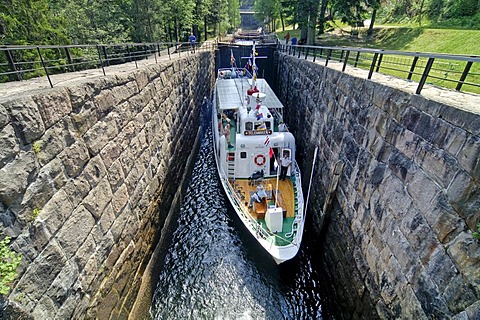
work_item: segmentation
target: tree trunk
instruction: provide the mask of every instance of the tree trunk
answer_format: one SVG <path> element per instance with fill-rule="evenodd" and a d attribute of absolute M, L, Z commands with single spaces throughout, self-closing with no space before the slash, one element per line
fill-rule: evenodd
<path fill-rule="evenodd" d="M 314 2 L 310 4 L 309 16 L 308 23 L 308 30 L 306 42 L 307 45 L 315 45 L 316 31 L 317 17 L 318 13 L 319 5 L 318 7 L 318 2 L 314 1 Z"/>
<path fill-rule="evenodd" d="M 285 31 L 285 25 L 283 13 L 283 10 L 280 10 L 280 18 L 282 27 L 282 31 Z"/>
<path fill-rule="evenodd" d="M 207 41 L 208 34 L 207 33 L 207 17 L 205 14 L 204 19 L 204 29 L 205 41 Z"/>
<path fill-rule="evenodd" d="M 320 8 L 319 17 L 319 34 L 324 34 L 325 32 L 325 22 L 326 24 L 325 13 L 327 8 L 328 0 L 322 0 Z"/>
<path fill-rule="evenodd" d="M 374 9 L 372 13 L 372 15 L 368 31 L 367 32 L 367 36 L 372 36 L 373 34 L 373 29 L 376 16 L 377 9 Z"/>

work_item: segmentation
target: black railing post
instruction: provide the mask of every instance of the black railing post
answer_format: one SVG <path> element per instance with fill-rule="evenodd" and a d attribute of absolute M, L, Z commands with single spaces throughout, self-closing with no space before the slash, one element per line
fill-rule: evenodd
<path fill-rule="evenodd" d="M 298 57 L 296 58 L 300 58 L 302 50 L 304 50 L 303 46 L 302 48 L 299 48 L 298 53 Z"/>
<path fill-rule="evenodd" d="M 144 49 L 145 57 L 148 61 L 148 53 L 147 46 L 144 42 Z"/>
<path fill-rule="evenodd" d="M 70 52 L 68 47 L 66 47 L 64 48 L 66 55 L 69 66 L 69 70 L 70 69 L 73 71 L 75 71 L 75 66 L 73 64 L 73 60 L 72 60 Z"/>
<path fill-rule="evenodd" d="M 434 61 L 434 58 L 430 57 L 428 60 L 423 73 L 416 91 L 416 94 L 420 94 L 420 93 L 423 88 L 424 84 L 425 84 L 430 71 Z"/>
<path fill-rule="evenodd" d="M 157 43 L 158 56 L 161 57 L 161 47 L 160 43 Z"/>
<path fill-rule="evenodd" d="M 342 62 L 344 54 L 344 50 L 342 48 L 339 60 L 339 62 Z"/>
<path fill-rule="evenodd" d="M 157 46 L 155 45 L 153 45 L 154 54 L 155 62 L 156 63 L 158 63 L 156 51 L 157 50 Z"/>
<path fill-rule="evenodd" d="M 343 62 L 342 72 L 344 72 L 346 68 L 346 64 L 347 66 L 350 51 L 347 50 L 345 54 L 344 63 Z M 343 51 L 342 52 L 343 54 Z"/>
<path fill-rule="evenodd" d="M 472 61 L 468 61 L 464 70 L 458 83 L 457 82 L 456 90 L 459 91 L 460 91 L 463 84 L 468 74 L 473 63 Z"/>
<path fill-rule="evenodd" d="M 105 62 L 108 67 L 109 65 L 109 58 L 108 58 L 106 46 L 102 45 L 102 50 L 105 58 Z"/>
<path fill-rule="evenodd" d="M 304 58 L 306 61 L 308 54 L 309 48 L 307 46 L 305 53 L 305 58 Z"/>
<path fill-rule="evenodd" d="M 367 79 L 371 79 L 373 72 L 375 68 L 376 62 L 378 57 L 378 53 L 375 53 L 373 58 L 372 61 L 371 65 Z"/>
<path fill-rule="evenodd" d="M 360 55 L 360 51 L 357 51 L 356 57 L 355 60 L 354 67 L 357 67 Z"/>
<path fill-rule="evenodd" d="M 332 49 L 328 49 L 327 51 L 327 55 L 326 59 L 325 66 L 327 66 L 329 61 L 331 57 L 332 51 Z"/>
<path fill-rule="evenodd" d="M 407 80 L 411 80 L 413 74 L 417 63 L 419 58 L 418 56 L 415 56 L 412 62 L 412 64 L 407 77 Z"/>
<path fill-rule="evenodd" d="M 313 62 L 317 61 L 316 60 L 316 48 L 312 48 L 314 49 L 313 56 Z"/>
<path fill-rule="evenodd" d="M 138 69 L 138 65 L 137 60 L 138 60 L 137 58 L 139 54 L 138 55 L 139 50 L 138 52 L 139 49 L 138 46 L 135 46 L 134 56 L 134 60 L 136 68 L 137 69 Z"/>
<path fill-rule="evenodd" d="M 129 62 L 132 62 L 131 52 L 130 50 L 130 46 L 128 45 L 126 45 L 127 51 Z"/>
<path fill-rule="evenodd" d="M 17 78 L 17 80 L 21 81 L 22 79 L 22 78 L 21 74 L 17 71 L 15 63 L 12 55 L 10 51 L 11 50 L 6 50 L 5 52 L 11 71 L 14 72 Z"/>
<path fill-rule="evenodd" d="M 99 45 L 96 45 L 99 59 L 100 65 L 101 65 L 104 76 L 106 75 L 104 67 L 104 64 L 102 59 Z"/>
<path fill-rule="evenodd" d="M 384 53 L 380 54 L 376 68 L 376 70 L 374 71 L 379 72 L 380 66 L 383 58 L 383 54 Z"/>
<path fill-rule="evenodd" d="M 170 61 L 171 60 L 171 56 L 170 51 L 169 44 L 167 44 L 167 50 L 169 57 Z"/>
<path fill-rule="evenodd" d="M 40 51 L 40 49 L 37 45 L 37 51 L 39 55 L 41 62 L 45 72 L 46 72 L 47 77 L 50 85 L 52 89 L 53 87 L 53 85 L 50 78 L 47 67 L 44 61 Z"/>

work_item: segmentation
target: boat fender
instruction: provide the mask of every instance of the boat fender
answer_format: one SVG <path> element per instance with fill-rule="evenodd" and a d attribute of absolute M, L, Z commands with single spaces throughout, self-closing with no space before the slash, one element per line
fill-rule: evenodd
<path fill-rule="evenodd" d="M 255 156 L 254 161 L 257 166 L 263 166 L 266 162 L 266 158 L 263 154 L 259 154 Z"/>

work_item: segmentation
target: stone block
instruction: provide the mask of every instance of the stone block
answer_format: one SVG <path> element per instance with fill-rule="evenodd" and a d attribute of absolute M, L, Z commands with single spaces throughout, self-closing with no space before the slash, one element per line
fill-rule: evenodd
<path fill-rule="evenodd" d="M 0 131 L 0 168 L 4 166 L 9 162 L 13 160 L 20 151 L 19 141 L 16 138 L 15 132 L 13 126 L 9 124 L 3 127 Z"/>
<path fill-rule="evenodd" d="M 123 141 L 121 134 L 120 135 L 116 137 L 113 141 L 111 141 L 100 151 L 100 155 L 102 159 L 103 162 L 107 168 L 110 168 L 113 164 L 118 159 L 120 155 L 123 151 L 123 147 L 120 143 L 120 141 Z"/>
<path fill-rule="evenodd" d="M 90 231 L 96 223 L 92 214 L 83 206 L 81 205 L 77 207 L 58 232 L 55 238 L 63 250 L 67 259 L 71 258 L 82 244 Z"/>
<path fill-rule="evenodd" d="M 90 191 L 91 187 L 86 177 L 84 176 L 79 176 L 75 179 L 72 179 L 67 182 L 63 189 L 67 195 L 69 200 L 73 205 L 75 207 L 85 198 Z"/>
<path fill-rule="evenodd" d="M 31 97 L 25 97 L 5 102 L 4 106 L 10 114 L 10 123 L 15 129 L 16 135 L 23 145 L 30 144 L 42 136 L 45 131 L 45 126 L 37 106 Z"/>
<path fill-rule="evenodd" d="M 431 206 L 433 201 L 440 191 L 440 188 L 426 175 L 424 171 L 420 169 L 415 169 L 417 170 L 412 171 L 411 176 L 406 180 L 408 193 L 412 198 L 416 207 L 420 209 L 422 212 L 426 212 Z"/>
<path fill-rule="evenodd" d="M 57 306 L 61 306 L 67 299 L 71 293 L 71 289 L 79 274 L 78 268 L 76 264 L 71 262 L 72 261 L 67 261 L 65 265 L 59 273 L 48 290 L 47 295 L 55 304 Z M 57 307 L 55 309 L 57 312 Z"/>
<path fill-rule="evenodd" d="M 7 207 L 15 203 L 19 203 L 27 188 L 30 177 L 37 171 L 37 165 L 34 153 L 21 151 L 15 159 L 7 164 L 2 168 L 0 170 L 0 202 L 3 202 Z"/>
<path fill-rule="evenodd" d="M 125 177 L 122 166 L 120 160 L 116 159 L 111 165 L 108 169 L 108 174 L 107 176 L 113 193 L 114 191 L 114 194 L 123 183 L 124 183 Z"/>
<path fill-rule="evenodd" d="M 465 221 L 461 219 L 452 207 L 450 201 L 444 193 L 440 193 L 436 199 L 434 205 L 427 211 L 423 213 L 425 218 L 440 242 L 445 244 L 451 241 L 461 232 L 465 229 Z"/>
<path fill-rule="evenodd" d="M 443 150 L 437 148 L 427 143 L 421 145 L 415 158 L 416 162 L 427 174 L 430 177 L 439 185 L 445 188 L 449 186 L 458 169 L 458 167 L 456 159 Z"/>
<path fill-rule="evenodd" d="M 51 285 L 56 277 L 60 272 L 67 260 L 62 249 L 56 241 L 51 241 L 48 245 L 38 256 L 22 276 L 9 297 L 13 300 L 17 297 L 26 296 L 34 301 L 39 301 Z"/>
<path fill-rule="evenodd" d="M 67 119 L 63 119 L 45 131 L 44 135 L 38 140 L 33 143 L 32 147 L 36 154 L 40 164 L 44 165 L 53 159 L 59 154 L 68 146 L 72 145 L 75 140 L 74 136 L 72 134 L 72 125 Z"/>
<path fill-rule="evenodd" d="M 405 181 L 407 177 L 408 172 L 412 170 L 413 164 L 412 160 L 406 157 L 400 152 L 396 149 L 392 149 L 390 156 L 388 159 L 388 166 L 391 171 L 395 173 L 396 177 L 398 177 L 401 181 Z"/>
<path fill-rule="evenodd" d="M 82 202 L 83 206 L 87 209 L 96 220 L 100 218 L 104 210 L 107 205 L 111 200 L 113 196 L 107 177 L 104 177 L 98 184 L 98 185 L 91 190 L 87 196 Z"/>
<path fill-rule="evenodd" d="M 4 130 L 3 129 L 10 121 L 10 117 L 7 111 L 7 110 L 4 105 L 0 103 L 0 130 Z"/>
<path fill-rule="evenodd" d="M 480 207 L 480 184 L 473 180 L 467 175 L 463 171 L 459 171 L 453 182 L 448 189 L 447 194 L 449 202 L 459 216 L 464 219 L 466 223 L 471 230 L 475 230 L 477 224 L 480 220 L 480 210 L 477 209 Z"/>
<path fill-rule="evenodd" d="M 74 208 L 73 204 L 69 201 L 68 197 L 64 190 L 60 190 L 55 193 L 42 209 L 37 219 L 44 223 L 51 234 L 56 234 L 59 229 L 65 222 L 69 218 L 72 213 Z"/>
<path fill-rule="evenodd" d="M 99 154 L 100 150 L 105 147 L 108 143 L 116 137 L 119 131 L 117 126 L 117 122 L 114 115 L 103 118 L 106 121 L 101 121 L 94 124 L 83 136 L 84 141 L 89 151 L 93 155 Z"/>
<path fill-rule="evenodd" d="M 107 173 L 107 170 L 100 156 L 92 157 L 85 167 L 80 175 L 81 178 L 85 178 L 92 189 L 99 183 L 99 181 L 103 179 Z"/>
<path fill-rule="evenodd" d="M 448 318 L 451 314 L 446 301 L 442 294 L 440 293 L 428 274 L 424 271 L 422 271 L 412 284 L 412 287 L 418 300 L 422 306 L 423 311 L 428 315 L 443 319 Z"/>
<path fill-rule="evenodd" d="M 88 150 L 83 141 L 80 140 L 75 143 L 69 147 L 64 150 L 59 156 L 61 161 L 64 166 L 66 174 L 70 177 L 73 178 L 79 175 L 86 163 L 90 160 L 90 156 Z"/>
<path fill-rule="evenodd" d="M 96 252 L 97 246 L 94 235 L 90 233 L 90 234 L 87 235 L 85 239 L 76 252 L 74 258 L 71 260 L 75 261 L 78 270 L 80 271 L 84 269 L 89 259 L 91 258 L 92 254 Z"/>
<path fill-rule="evenodd" d="M 113 213 L 118 217 L 123 210 L 123 209 L 128 202 L 130 197 L 125 184 L 122 184 L 120 188 L 115 192 L 112 198 L 111 205 L 112 205 Z"/>
<path fill-rule="evenodd" d="M 449 254 L 456 266 L 461 272 L 465 279 L 476 292 L 480 292 L 480 243 L 472 237 L 471 233 L 463 232 L 450 243 L 450 244 L 447 250 Z"/>
<path fill-rule="evenodd" d="M 39 111 L 43 119 L 46 129 L 52 126 L 66 116 L 72 111 L 72 106 L 70 101 L 70 97 L 67 89 L 63 88 L 55 88 L 46 93 L 39 94 L 33 96 L 33 100 L 36 102 Z"/>
<path fill-rule="evenodd" d="M 438 288 L 439 292 L 444 292 L 452 280 L 459 273 L 453 262 L 449 256 L 446 252 L 444 246 L 440 246 L 431 253 L 429 261 L 427 261 L 424 264 L 426 274 L 429 274 L 432 280 Z M 450 299 L 446 299 L 447 301 Z"/>
<path fill-rule="evenodd" d="M 32 313 L 33 316 L 38 319 L 53 319 L 54 315 L 55 315 L 57 306 L 55 304 L 53 300 L 47 296 L 43 296 L 37 303 Z"/>
<path fill-rule="evenodd" d="M 70 116 L 70 118 L 74 126 L 76 132 L 78 136 L 82 136 L 86 132 L 94 125 L 95 125 L 100 118 L 100 116 L 96 109 L 96 107 L 93 101 L 87 101 L 83 103 L 79 109 L 74 111 Z"/>
<path fill-rule="evenodd" d="M 93 99 L 93 101 L 100 116 L 101 117 L 107 114 L 114 109 L 114 107 L 118 104 L 118 100 L 111 90 L 102 90 L 101 92 L 96 95 Z"/>
<path fill-rule="evenodd" d="M 465 143 L 459 152 L 457 158 L 460 165 L 466 172 L 471 173 L 474 169 L 480 162 L 480 136 L 468 136 Z"/>
<path fill-rule="evenodd" d="M 447 302 L 449 307 L 453 314 L 459 313 L 463 311 L 467 311 L 467 316 L 469 311 L 474 311 L 471 309 L 469 310 L 468 307 L 474 305 L 476 301 L 478 306 L 478 296 L 476 296 L 475 292 L 468 283 L 466 283 L 464 279 L 460 274 L 457 274 L 451 278 L 448 285 L 443 293 L 443 296 Z M 466 319 L 478 319 L 475 317 L 469 317 Z"/>
<path fill-rule="evenodd" d="M 412 319 L 425 320 L 430 319 L 430 315 L 425 314 L 424 310 L 423 310 L 421 305 L 417 298 L 415 293 L 409 283 L 400 293 L 402 298 L 400 301 L 401 311 L 397 314 L 397 317 L 403 317 L 406 319 Z"/>

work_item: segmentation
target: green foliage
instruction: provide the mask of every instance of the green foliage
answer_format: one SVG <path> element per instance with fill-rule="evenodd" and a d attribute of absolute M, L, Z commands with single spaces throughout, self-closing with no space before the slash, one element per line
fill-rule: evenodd
<path fill-rule="evenodd" d="M 30 221 L 33 222 L 35 221 L 38 216 L 42 211 L 42 210 L 38 208 L 34 208 L 32 212 L 32 215 Z"/>
<path fill-rule="evenodd" d="M 17 275 L 16 269 L 19 265 L 22 259 L 21 255 L 11 251 L 8 246 L 10 242 L 10 237 L 6 237 L 0 241 L 0 295 L 7 295 L 10 289 L 10 284 L 16 279 Z"/>
<path fill-rule="evenodd" d="M 476 231 L 473 232 L 473 236 L 475 239 L 479 239 L 480 241 L 480 224 L 479 222 L 476 226 L 477 230 L 476 228 Z"/>
<path fill-rule="evenodd" d="M 34 152 L 34 153 L 38 155 L 40 153 L 42 145 L 40 141 L 36 141 L 32 144 L 32 148 Z"/>

